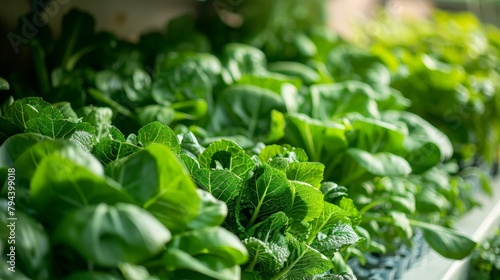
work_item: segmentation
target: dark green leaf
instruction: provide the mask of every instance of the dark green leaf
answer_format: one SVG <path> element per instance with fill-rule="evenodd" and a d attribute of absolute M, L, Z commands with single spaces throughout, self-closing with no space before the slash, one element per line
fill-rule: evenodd
<path fill-rule="evenodd" d="M 414 226 L 420 227 L 423 230 L 425 239 L 431 247 L 444 257 L 457 260 L 465 258 L 473 251 L 476 246 L 476 242 L 473 241 L 459 232 L 433 224 L 411 220 L 410 223 Z"/>

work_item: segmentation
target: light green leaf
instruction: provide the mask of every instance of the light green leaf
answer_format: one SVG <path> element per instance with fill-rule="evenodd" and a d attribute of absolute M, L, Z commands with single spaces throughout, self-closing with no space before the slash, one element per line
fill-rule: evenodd
<path fill-rule="evenodd" d="M 148 106 L 140 107 L 135 109 L 135 114 L 140 125 L 146 125 L 154 121 L 158 121 L 163 124 L 168 125 L 174 120 L 175 116 L 175 110 L 169 106 L 161 105 L 146 105 Z"/>
<path fill-rule="evenodd" d="M 32 146 L 48 138 L 48 137 L 38 134 L 30 133 L 25 134 L 18 134 L 11 137 L 6 140 L 0 147 L 0 167 L 7 167 L 12 166 L 15 160 L 19 157 Z"/>
<path fill-rule="evenodd" d="M 10 87 L 8 82 L 4 78 L 0 77 L 0 90 L 9 90 Z"/>
<path fill-rule="evenodd" d="M 403 238 L 410 239 L 413 235 L 413 231 L 410 225 L 410 224 L 409 220 L 405 213 L 393 211 L 392 210 L 389 214 L 392 219 L 394 227 L 405 237 Z"/>
<path fill-rule="evenodd" d="M 350 219 L 352 227 L 353 226 L 358 226 L 361 221 L 362 217 L 358 210 L 354 204 L 354 201 L 345 197 L 342 197 L 338 205 L 341 209 L 348 213 L 348 218 Z"/>
<path fill-rule="evenodd" d="M 70 138 L 72 134 L 76 131 L 85 131 L 95 135 L 95 128 L 88 123 L 74 123 L 74 122 L 62 119 L 53 119 L 49 114 L 44 114 L 37 118 L 29 120 L 26 124 L 25 132 L 30 133 L 37 133 L 48 136 L 54 139 L 61 138 Z"/>
<path fill-rule="evenodd" d="M 314 187 L 309 184 L 297 181 L 290 181 L 293 187 L 294 191 L 293 203 L 290 212 L 287 213 L 288 216 L 292 218 L 296 221 L 301 221 L 308 222 L 313 220 L 317 218 L 321 213 L 323 209 L 323 204 L 322 202 L 324 197 L 320 190 Z"/>
<path fill-rule="evenodd" d="M 347 81 L 333 84 L 321 84 L 311 86 L 310 91 L 311 107 L 307 109 L 311 117 L 322 120 L 329 120 L 348 116 L 351 114 L 360 114 L 363 116 L 377 118 L 379 117 L 379 112 L 374 98 L 375 94 L 372 88 L 367 84 L 356 81 Z"/>
<path fill-rule="evenodd" d="M 131 202 L 131 198 L 123 191 L 120 185 L 113 181 L 97 175 L 85 167 L 79 165 L 66 156 L 55 153 L 44 157 L 38 165 L 38 167 L 32 177 L 30 189 L 30 199 L 32 207 L 36 209 L 40 217 L 44 220 L 52 222 L 56 222 L 69 211 L 89 205 L 93 205 L 103 203 L 114 204 L 120 202 Z"/>
<path fill-rule="evenodd" d="M 209 193 L 200 189 L 197 190 L 201 201 L 199 202 L 201 203 L 198 211 L 198 215 L 188 224 L 188 229 L 201 229 L 207 227 L 216 226 L 220 226 L 224 221 L 228 213 L 228 209 L 226 205 L 223 201 L 218 200 Z"/>
<path fill-rule="evenodd" d="M 250 256 L 248 265 L 246 269 L 248 271 L 255 269 L 268 274 L 272 272 L 276 272 L 283 267 L 283 265 L 289 256 L 289 252 L 285 236 L 289 219 L 283 212 L 277 212 L 269 217 L 265 220 L 257 224 L 247 231 L 246 235 L 251 236 L 243 241 L 243 242 L 247 248 Z"/>
<path fill-rule="evenodd" d="M 29 97 L 17 100 L 9 106 L 4 116 L 10 121 L 19 127 L 23 132 L 27 127 L 27 122 L 45 115 L 55 120 L 64 119 L 64 117 L 58 110 L 54 108 L 48 103 L 44 101 L 38 97 Z"/>
<path fill-rule="evenodd" d="M 219 227 L 209 227 L 197 230 L 189 231 L 176 235 L 168 244 L 167 248 L 169 249 L 173 248 L 181 250 L 193 256 L 205 254 L 220 256 L 230 263 L 227 265 L 231 266 L 244 263 L 248 260 L 248 253 L 245 247 L 235 235 L 223 228 Z"/>
<path fill-rule="evenodd" d="M 202 168 L 213 169 L 217 168 L 218 164 L 224 168 L 232 172 L 240 178 L 245 179 L 246 175 L 254 168 L 255 164 L 249 155 L 247 155 L 244 150 L 232 141 L 224 140 L 219 140 L 210 144 L 200 156 L 198 160 Z"/>
<path fill-rule="evenodd" d="M 248 201 L 251 206 L 253 213 L 247 226 L 248 227 L 252 226 L 258 219 L 262 220 L 276 212 L 282 211 L 286 213 L 290 211 L 293 203 L 293 187 L 283 173 L 272 168 L 267 165 L 264 165 L 261 171 L 257 171 L 262 174 L 254 176 L 248 184 L 249 190 L 249 194 Z"/>
<path fill-rule="evenodd" d="M 243 180 L 229 170 L 212 170 L 203 168 L 194 171 L 192 175 L 193 180 L 202 188 L 210 193 L 217 199 L 221 200 L 225 202 L 231 207 L 234 203 L 234 199 L 237 197 L 241 190 L 243 182 Z"/>
<path fill-rule="evenodd" d="M 349 148 L 346 153 L 356 164 L 366 172 L 373 175 L 378 176 L 403 176 L 407 175 L 411 173 L 411 168 L 407 161 L 401 157 L 390 153 L 384 152 L 373 154 L 360 149 L 354 148 Z"/>
<path fill-rule="evenodd" d="M 96 135 L 97 139 L 101 139 L 108 136 L 108 129 L 112 122 L 113 113 L 111 109 L 106 107 L 85 106 L 82 111 L 83 118 L 82 121 L 87 122 L 94 126 L 96 129 Z"/>
<path fill-rule="evenodd" d="M 118 266 L 119 269 L 125 279 L 126 280 L 137 280 L 135 279 L 154 280 L 159 278 L 153 277 L 152 277 L 147 269 L 143 266 L 136 265 L 131 263 L 119 263 Z"/>
<path fill-rule="evenodd" d="M 348 217 L 349 213 L 337 206 L 333 204 L 324 201 L 323 204 L 324 204 L 323 209 L 319 217 L 311 222 L 311 233 L 308 240 L 308 244 L 315 240 L 320 232 L 326 233 L 330 231 L 334 228 L 340 223 L 351 223 Z"/>
<path fill-rule="evenodd" d="M 319 235 L 316 241 L 311 244 L 311 246 L 323 254 L 327 256 L 333 256 L 334 253 L 347 246 L 356 244 L 360 240 L 358 235 L 355 232 L 351 225 L 343 223 L 339 223 L 331 229 L 323 234 Z"/>
<path fill-rule="evenodd" d="M 285 140 L 291 145 L 295 147 L 299 147 L 304 149 L 309 157 L 310 161 L 327 163 L 331 166 L 334 167 L 338 160 L 342 150 L 346 149 L 348 144 L 345 134 L 347 129 L 345 125 L 334 122 L 324 122 L 314 119 L 302 114 L 286 114 L 286 120 L 287 122 Z"/>
<path fill-rule="evenodd" d="M 180 162 L 169 148 L 170 147 L 160 144 L 151 144 L 143 150 L 121 160 L 111 164 L 107 169 L 107 174 L 120 183 L 144 208 L 150 212 L 171 231 L 175 233 L 182 232 L 193 219 L 197 216 L 200 205 L 200 198 L 196 190 L 195 185 Z"/>
<path fill-rule="evenodd" d="M 318 190 L 320 188 L 320 184 L 323 180 L 324 168 L 326 167 L 322 164 L 317 162 L 291 162 L 288 166 L 286 170 L 287 179 L 304 182 L 309 184 Z"/>
<path fill-rule="evenodd" d="M 307 162 L 308 158 L 306 154 L 303 149 L 290 146 L 286 144 L 282 145 L 277 145 L 268 145 L 262 149 L 259 155 L 259 159 L 264 163 L 268 162 L 271 159 L 278 157 L 283 157 L 292 159 L 301 162 Z"/>
<path fill-rule="evenodd" d="M 232 261 L 227 260 L 223 257 L 216 255 L 209 255 L 205 254 L 193 256 L 186 252 L 175 248 L 170 248 L 162 255 L 162 261 L 165 265 L 167 271 L 172 271 L 173 279 L 184 279 L 189 276 L 189 279 L 210 279 L 231 280 L 238 279 L 242 273 L 239 265 L 230 265 Z"/>
<path fill-rule="evenodd" d="M 290 253 L 290 255 L 282 270 L 271 278 L 273 280 L 303 280 L 305 277 L 323 273 L 333 268 L 331 261 L 326 257 L 316 250 L 303 242 L 298 241 L 289 234 L 287 237 Z"/>
<path fill-rule="evenodd" d="M 122 141 L 107 139 L 103 139 L 94 146 L 91 153 L 103 163 L 106 164 L 119 159 L 124 158 L 140 150 L 140 148 L 134 145 L 125 142 L 126 140 Z"/>
<path fill-rule="evenodd" d="M 175 153 L 180 153 L 181 149 L 177 138 L 174 132 L 167 126 L 159 122 L 155 121 L 143 127 L 139 130 L 137 138 L 140 143 L 145 147 L 151 144 L 155 143 L 159 144 L 163 144 L 167 146 Z"/>

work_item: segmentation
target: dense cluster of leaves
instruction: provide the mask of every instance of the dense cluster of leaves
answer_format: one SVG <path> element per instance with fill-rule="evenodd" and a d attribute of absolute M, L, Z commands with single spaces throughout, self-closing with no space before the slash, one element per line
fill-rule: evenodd
<path fill-rule="evenodd" d="M 311 27 L 292 2 L 276 1 L 269 10 L 270 15 L 294 10 L 292 33 L 283 32 L 286 27 L 270 19 L 256 30 L 239 29 L 244 44 L 205 35 L 188 16 L 170 21 L 164 33 L 144 34 L 137 44 L 120 41 L 111 34 L 94 32 L 94 21 L 90 15 L 74 10 L 64 17 L 61 39 L 53 42 L 46 26 L 28 45 L 34 57 L 37 84 L 28 87 L 15 72 L 8 78 L 14 96 L 6 100 L 1 109 L 0 181 L 6 181 L 8 167 L 20 170 L 16 183 L 18 213 L 30 221 L 18 225 L 38 234 L 22 238 L 29 254 L 39 257 L 39 264 L 30 256 L 19 257 L 21 270 L 28 278 L 114 279 L 349 279 L 350 270 L 345 261 L 354 256 L 362 261 L 367 252 L 384 253 L 403 243 L 410 243 L 414 228 L 420 228 L 431 247 L 447 258 L 462 259 L 474 249 L 475 242 L 449 228 L 454 219 L 476 205 L 469 177 L 479 178 L 484 191 L 491 191 L 487 174 L 475 167 L 460 169 L 453 158 L 455 144 L 428 119 L 412 112 L 414 101 L 393 83 L 395 75 L 389 59 L 362 49 L 354 49 L 321 26 Z M 296 39 L 287 51 L 278 52 L 292 37 Z M 9 83 L 0 78 L 0 89 L 9 89 Z M 5 183 L 2 189 L 2 197 L 7 197 Z M 242 14 L 250 8 L 242 5 Z"/>
<path fill-rule="evenodd" d="M 486 240 L 481 243 L 471 256 L 469 277 L 470 279 L 487 280 L 491 280 L 500 279 L 500 229 L 497 229 L 492 237 L 491 236 Z"/>
<path fill-rule="evenodd" d="M 500 137 L 500 97 L 498 93 L 500 89 L 500 70 L 499 66 L 500 34 L 497 28 L 483 25 L 477 18 L 470 14 L 450 14 L 436 11 L 430 20 L 410 21 L 404 22 L 396 21 L 387 15 L 382 15 L 374 22 L 367 25 L 378 27 L 360 32 L 359 43 L 370 48 L 359 50 L 364 55 L 384 62 L 388 79 L 387 83 L 399 90 L 412 101 L 411 111 L 423 117 L 444 132 L 453 142 L 457 158 L 464 165 L 472 164 L 476 155 L 480 156 L 482 160 L 490 164 L 498 159 L 498 144 Z M 353 57 L 353 53 L 347 52 L 346 57 Z"/>

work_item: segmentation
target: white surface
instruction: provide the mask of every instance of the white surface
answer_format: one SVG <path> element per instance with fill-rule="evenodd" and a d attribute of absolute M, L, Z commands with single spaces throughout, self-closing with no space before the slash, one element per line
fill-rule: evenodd
<path fill-rule="evenodd" d="M 481 241 L 488 237 L 500 223 L 500 176 L 494 180 L 493 187 L 495 192 L 493 197 L 481 196 L 479 199 L 483 206 L 473 210 L 458 221 L 455 228 L 460 232 L 471 237 L 476 241 Z M 457 261 L 446 259 L 442 257 L 433 251 L 431 251 L 420 264 L 412 268 L 403 275 L 402 280 L 452 280 L 467 279 L 468 263 L 468 259 Z"/>

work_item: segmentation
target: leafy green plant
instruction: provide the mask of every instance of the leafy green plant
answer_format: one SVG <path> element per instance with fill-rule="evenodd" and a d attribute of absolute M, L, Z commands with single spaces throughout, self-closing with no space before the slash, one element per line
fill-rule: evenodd
<path fill-rule="evenodd" d="M 456 158 L 462 161 L 461 165 L 468 166 L 474 163 L 474 156 L 479 156 L 490 165 L 498 160 L 497 147 L 499 131 L 498 116 L 498 94 L 494 94 L 500 88 L 498 62 L 498 29 L 481 24 L 472 14 L 450 14 L 442 12 L 436 12 L 431 19 L 415 22 L 409 21 L 403 22 L 392 19 L 387 15 L 379 17 L 375 23 L 380 26 L 377 32 L 361 32 L 366 36 L 360 36 L 359 43 L 370 45 L 370 50 L 361 50 L 362 54 L 386 63 L 385 72 L 390 71 L 387 83 L 399 90 L 412 101 L 411 110 L 432 123 L 451 138 L 455 148 Z M 350 61 L 346 60 L 356 72 L 365 71 L 363 67 L 359 67 Z M 331 64 L 339 70 L 345 69 L 338 64 Z"/>
<path fill-rule="evenodd" d="M 482 279 L 486 280 L 488 279 L 492 280 L 496 279 L 500 279 L 500 231 L 497 229 L 493 235 L 486 240 L 481 243 L 471 256 L 469 277 L 473 279 Z"/>
<path fill-rule="evenodd" d="M 294 28 L 287 28 L 267 17 L 264 25 L 252 30 L 246 26 L 230 31 L 247 45 L 200 32 L 190 16 L 172 20 L 164 32 L 144 34 L 138 44 L 119 41 L 111 34 L 94 32 L 92 17 L 74 10 L 64 18 L 65 27 L 61 39 L 52 45 L 45 35 L 35 38 L 29 48 L 40 55 L 35 60 L 38 82 L 30 91 L 13 75 L 9 77 L 16 100 L 10 99 L 2 105 L 0 144 L 0 179 L 6 180 L 6 170 L 11 167 L 24 171 L 17 177 L 19 212 L 33 221 L 31 231 L 40 233 L 40 258 L 48 265 L 23 260 L 22 268 L 27 277 L 83 279 L 181 279 L 349 279 L 351 271 L 345 261 L 354 257 L 362 261 L 367 252 L 392 253 L 402 244 L 410 244 L 415 227 L 421 229 L 427 241 L 438 253 L 453 259 L 465 258 L 474 248 L 475 242 L 450 228 L 457 217 L 476 205 L 469 178 L 477 178 L 486 192 L 491 192 L 488 175 L 476 167 L 459 169 L 453 160 L 454 148 L 463 151 L 461 144 L 439 130 L 434 119 L 413 109 L 425 105 L 426 99 L 415 100 L 397 81 L 405 80 L 398 52 L 389 48 L 353 48 L 321 26 L 308 25 L 308 17 L 316 18 L 320 8 L 306 16 L 292 2 L 276 1 L 267 12 L 286 17 Z M 445 81 L 460 84 L 465 72 L 458 67 L 446 68 L 429 56 L 423 62 L 445 68 L 426 78 L 436 85 L 444 72 L 456 77 Z M 244 5 L 237 9 L 250 22 L 261 21 Z M 36 97 L 21 98 L 39 90 L 46 100 Z M 142 232 L 141 228 L 157 228 L 156 234 Z M 7 88 L 1 79 L 0 88 Z"/>

